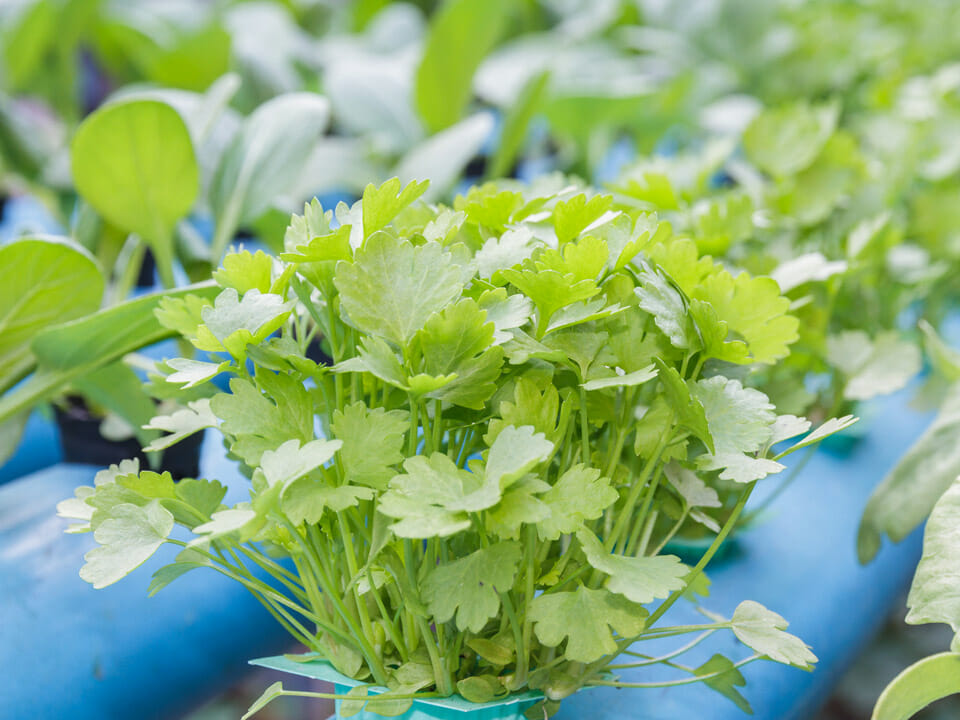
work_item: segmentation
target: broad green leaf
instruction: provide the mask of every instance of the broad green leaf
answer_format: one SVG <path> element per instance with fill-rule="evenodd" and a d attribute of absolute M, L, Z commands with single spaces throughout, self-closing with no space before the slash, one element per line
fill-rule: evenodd
<path fill-rule="evenodd" d="M 78 193 L 112 224 L 138 235 L 150 244 L 158 259 L 158 268 L 167 282 L 172 281 L 173 230 L 177 222 L 189 212 L 199 192 L 199 170 L 189 132 L 179 113 L 165 103 L 152 100 L 131 100 L 106 105 L 89 116 L 80 126 L 71 144 L 71 169 Z"/>
<path fill-rule="evenodd" d="M 494 338 L 494 324 L 486 319 L 487 313 L 480 309 L 476 301 L 470 298 L 464 298 L 429 317 L 418 335 L 426 370 L 431 375 L 441 375 L 457 371 L 460 366 L 492 345 Z"/>
<path fill-rule="evenodd" d="M 502 542 L 475 551 L 450 563 L 439 565 L 430 571 L 423 584 L 423 598 L 437 622 L 445 623 L 456 615 L 456 624 L 459 629 L 479 633 L 490 619 L 496 616 L 500 609 L 500 594 L 510 590 L 522 555 L 521 545 L 514 542 Z"/>
<path fill-rule="evenodd" d="M 123 361 L 119 360 L 99 368 L 92 369 L 73 380 L 72 387 L 77 391 L 91 404 L 99 407 L 122 422 L 130 428 L 141 444 L 149 443 L 156 438 L 157 433 L 151 429 L 144 427 L 154 415 L 156 408 L 154 402 L 147 394 L 141 379 L 132 368 Z"/>
<path fill-rule="evenodd" d="M 167 291 L 131 300 L 73 321 L 48 327 L 37 334 L 31 346 L 41 369 L 16 389 L 6 393 L 0 400 L 0 423 L 49 397 L 73 379 L 99 367 L 107 365 L 130 353 L 171 336 L 173 332 L 160 324 L 154 313 L 162 298 L 181 298 L 192 294 L 212 297 L 216 290 L 215 286 L 208 284 Z"/>
<path fill-rule="evenodd" d="M 216 229 L 211 256 L 220 259 L 239 225 L 253 221 L 263 214 L 277 198 L 289 192 L 298 179 L 314 145 L 326 127 L 329 116 L 329 105 L 325 98 L 311 93 L 297 92 L 278 96 L 260 105 L 246 120 L 230 147 L 224 152 L 210 187 L 210 202 L 216 221 Z"/>
<path fill-rule="evenodd" d="M 945 652 L 922 659 L 910 666 L 894 678 L 880 696 L 871 716 L 871 720 L 908 720 L 933 702 L 954 694 L 960 693 L 960 652 Z"/>
<path fill-rule="evenodd" d="M 474 73 L 483 59 L 494 46 L 506 26 L 508 5 L 504 0 L 447 0 L 433 17 L 426 40 L 426 45 L 416 73 L 415 86 L 415 102 L 418 112 L 430 131 L 436 132 L 457 122 L 462 116 L 472 96 L 472 81 Z"/>
<path fill-rule="evenodd" d="M 343 263 L 338 265 L 335 281 L 344 308 L 351 322 L 363 331 L 381 336 L 402 346 L 409 342 L 433 313 L 441 310 L 459 296 L 463 286 L 460 272 L 451 255 L 435 243 L 416 247 L 404 241 L 397 240 L 384 233 L 376 233 L 367 240 L 353 264 Z"/>
<path fill-rule="evenodd" d="M 465 699 L 474 703 L 486 703 L 495 699 L 498 695 L 507 693 L 503 684 L 495 675 L 475 675 L 463 679 L 457 682 L 458 693 Z"/>
<path fill-rule="evenodd" d="M 392 468 L 403 460 L 402 448 L 406 432 L 410 424 L 406 412 L 399 410 L 385 411 L 382 407 L 371 410 L 359 402 L 346 406 L 342 411 L 334 410 L 332 424 L 333 435 L 343 443 L 339 453 L 339 458 L 344 470 L 344 478 L 348 483 L 362 485 L 380 490 L 386 489 L 389 481 L 396 473 Z"/>
<path fill-rule="evenodd" d="M 589 663 L 616 652 L 617 644 L 611 633 L 611 629 L 623 637 L 631 637 L 638 634 L 644 628 L 647 612 L 641 607 L 620 596 L 603 589 L 593 590 L 582 586 L 573 591 L 559 592 L 537 596 L 530 605 L 529 615 L 534 624 L 534 631 L 538 639 L 547 646 L 555 647 L 566 639 L 565 657 L 574 662 Z"/>
<path fill-rule="evenodd" d="M 398 494 L 417 499 L 422 503 L 437 505 L 452 512 L 477 512 L 493 506 L 499 499 L 501 492 L 496 478 L 484 477 L 483 473 L 471 472 L 460 469 L 444 453 L 434 453 L 428 457 L 420 455 L 408 458 L 403 463 L 404 473 L 396 475 L 390 482 L 390 491 L 382 497 L 381 513 L 389 515 L 389 499 Z"/>
<path fill-rule="evenodd" d="M 585 528 L 577 531 L 577 537 L 591 566 L 607 575 L 605 586 L 613 592 L 617 593 L 638 604 L 650 603 L 655 599 L 668 597 L 673 591 L 682 589 L 685 585 L 684 579 L 690 570 L 675 556 L 669 555 L 630 557 L 609 554 L 594 534 Z"/>
<path fill-rule="evenodd" d="M 549 71 L 544 71 L 532 76 L 525 84 L 515 102 L 507 110 L 493 156 L 490 160 L 486 177 L 496 178 L 508 175 L 526 140 L 530 125 L 534 117 L 539 110 L 549 91 L 550 77 Z"/>
<path fill-rule="evenodd" d="M 98 589 L 108 586 L 124 577 L 149 559 L 166 540 L 174 526 L 174 516 L 163 507 L 157 499 L 142 507 L 126 503 L 110 508 L 94 532 L 94 538 L 99 545 L 84 556 L 86 562 L 80 572 L 81 577 Z"/>
<path fill-rule="evenodd" d="M 802 640 L 784 631 L 788 624 L 786 620 L 758 603 L 748 600 L 740 603 L 734 613 L 731 623 L 733 632 L 739 640 L 759 654 L 777 662 L 809 670 L 817 659 Z"/>
<path fill-rule="evenodd" d="M 4 392 L 33 366 L 31 342 L 36 335 L 49 326 L 74 319 L 93 312 L 99 307 L 105 283 L 96 262 L 85 249 L 66 239 L 50 238 L 25 238 L 0 247 L 0 392 Z"/>
<path fill-rule="evenodd" d="M 955 442 L 960 430 L 960 385 L 953 385 L 949 391 L 935 420 L 902 457 L 872 494 L 865 509 L 858 534 L 858 554 L 861 562 L 870 561 L 879 549 L 882 534 L 887 534 L 894 542 L 899 542 L 928 517 L 939 499 L 960 475 L 960 443 Z"/>
<path fill-rule="evenodd" d="M 538 498 L 550 508 L 550 516 L 538 523 L 538 534 L 542 540 L 556 540 L 563 534 L 573 533 L 582 528 L 586 520 L 593 520 L 601 516 L 606 508 L 617 500 L 619 494 L 611 487 L 608 479 L 600 476 L 600 471 L 581 464 L 577 464 L 565 472 L 550 489 Z"/>
<path fill-rule="evenodd" d="M 955 559 L 960 555 L 960 480 L 955 480 L 935 505 L 926 524 L 924 535 L 923 553 L 917 568 L 907 602 L 909 610 L 905 621 L 911 624 L 944 623 L 949 624 L 955 634 L 952 650 L 960 651 L 960 640 L 956 636 L 960 631 L 960 570 Z"/>

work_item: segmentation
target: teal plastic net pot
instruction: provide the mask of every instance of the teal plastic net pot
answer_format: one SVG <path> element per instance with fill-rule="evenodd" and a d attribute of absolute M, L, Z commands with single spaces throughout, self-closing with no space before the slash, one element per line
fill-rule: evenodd
<path fill-rule="evenodd" d="M 402 715 L 392 716 L 393 720 L 524 720 L 524 712 L 543 698 L 541 693 L 529 691 L 484 704 L 468 702 L 458 695 L 445 698 L 415 700 L 409 710 Z M 306 661 L 287 656 L 276 656 L 250 661 L 254 665 L 333 683 L 337 695 L 346 695 L 352 688 L 366 684 L 338 673 L 327 661 L 319 660 Z M 362 710 L 348 717 L 352 720 L 379 720 L 385 717 L 374 712 Z M 375 695 L 384 692 L 387 688 L 369 687 L 368 694 Z M 342 701 L 337 700 L 335 718 L 339 720 Z"/>

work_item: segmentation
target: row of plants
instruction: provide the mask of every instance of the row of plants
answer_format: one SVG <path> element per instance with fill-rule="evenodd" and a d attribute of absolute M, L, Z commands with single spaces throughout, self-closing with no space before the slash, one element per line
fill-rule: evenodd
<path fill-rule="evenodd" d="M 865 561 L 878 550 L 881 532 L 900 540 L 925 518 L 957 475 L 955 411 L 943 388 L 959 376 L 955 356 L 936 335 L 955 293 L 957 75 L 940 28 L 956 10 L 947 4 L 886 2 L 840 10 L 828 4 L 721 3 L 699 17 L 611 3 L 608 12 L 560 12 L 463 1 L 447 3 L 425 23 L 419 10 L 399 5 L 323 25 L 322 51 L 298 70 L 299 83 L 266 93 L 243 72 L 186 90 L 123 88 L 71 136 L 71 180 L 55 187 L 75 242 L 28 239 L 3 247 L 7 324 L 25 328 L 1 341 L 3 449 L 13 450 L 26 410 L 66 389 L 122 420 L 153 451 L 206 427 L 217 427 L 253 482 L 250 506 L 225 508 L 214 482 L 182 481 L 128 466 L 106 474 L 65 511 L 85 518 L 103 546 L 83 573 L 98 584 L 117 579 L 164 542 L 191 544 L 157 586 L 198 565 L 213 565 L 252 589 L 300 641 L 352 678 L 388 686 L 401 708 L 411 695 L 459 693 L 475 701 L 537 687 L 552 702 L 584 685 L 609 683 L 614 657 L 630 638 L 659 636 L 655 624 L 681 593 L 694 597 L 703 568 L 738 523 L 753 483 L 782 470 L 780 442 L 825 422 L 810 442 L 847 427 L 860 401 L 904 387 L 928 358 L 937 370 L 922 398 L 948 398 L 935 425 L 878 490 L 865 514 L 859 549 Z M 545 153 L 551 166 L 593 174 L 625 131 L 643 154 L 669 134 L 675 152 L 651 154 L 623 172 L 606 195 L 558 174 L 525 186 L 502 180 L 463 192 L 449 208 L 412 201 L 444 197 L 494 125 L 482 108 L 500 108 L 500 132 L 485 169 L 493 178 Z M 959 623 L 949 603 L 951 491 L 937 504 L 911 602 L 911 620 Z M 228 253 L 212 284 L 126 300 L 148 247 L 164 285 L 208 279 L 240 227 L 251 229 L 280 257 Z M 756 655 L 808 665 L 778 619 L 748 604 L 742 614 L 694 629 L 773 637 Z M 404 178 L 434 176 L 433 189 L 391 181 L 330 212 L 312 203 L 281 240 L 285 206 L 326 187 L 353 190 L 395 170 Z M 127 353 L 176 336 L 183 356 L 160 365 L 144 391 Z M 738 661 L 713 658 L 709 669 L 676 667 L 672 657 L 660 658 L 690 679 L 736 694 Z M 705 538 L 703 556 L 689 569 L 665 552 L 681 538 Z M 587 661 L 579 640 L 556 632 L 604 617 Z M 898 687 L 922 688 L 932 675 L 924 665 L 893 687 L 877 711 L 898 702 Z M 319 32 L 318 16 L 302 14 L 292 33 Z M 46 182 L 3 163 L 41 197 Z M 760 100 L 707 104 L 743 89 Z M 488 483 L 489 463 L 498 457 L 513 464 Z M 26 310 L 18 299 L 38 286 L 44 297 Z M 195 534 L 170 539 L 169 516 Z M 451 590 L 462 576 L 478 581 L 461 589 L 466 611 Z M 211 230 L 198 233 L 196 216 L 212 217 Z M 800 88 L 811 100 L 782 104 Z M 528 131 L 544 117 L 547 134 Z"/>

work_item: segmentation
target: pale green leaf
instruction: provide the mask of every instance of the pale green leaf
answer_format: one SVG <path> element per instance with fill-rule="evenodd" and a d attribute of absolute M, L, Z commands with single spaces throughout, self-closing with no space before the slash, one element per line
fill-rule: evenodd
<path fill-rule="evenodd" d="M 759 654 L 777 662 L 794 666 L 804 669 L 811 669 L 817 658 L 803 641 L 784 630 L 789 625 L 785 619 L 756 602 L 748 600 L 740 603 L 735 611 L 731 622 L 732 630 L 738 639 Z"/>
<path fill-rule="evenodd" d="M 674 555 L 666 555 L 631 557 L 610 554 L 604 548 L 601 542 L 586 528 L 577 531 L 577 537 L 591 566 L 608 576 L 605 585 L 611 591 L 619 594 L 638 604 L 650 603 L 655 599 L 668 597 L 673 591 L 682 589 L 685 585 L 684 579 L 690 570 Z"/>
<path fill-rule="evenodd" d="M 85 564 L 80 571 L 81 578 L 90 583 L 97 589 L 110 585 L 124 577 L 149 559 L 166 540 L 174 526 L 174 516 L 157 501 L 153 500 L 144 506 L 123 503 L 110 508 L 94 532 L 94 538 L 99 545 L 84 555 Z"/>

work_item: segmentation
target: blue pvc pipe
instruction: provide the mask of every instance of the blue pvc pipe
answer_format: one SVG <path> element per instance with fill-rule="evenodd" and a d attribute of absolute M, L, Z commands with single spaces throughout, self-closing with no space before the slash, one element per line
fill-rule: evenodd
<path fill-rule="evenodd" d="M 60 443 L 59 430 L 55 422 L 46 414 L 36 409 L 30 416 L 24 428 L 22 439 L 16 450 L 0 468 L 0 485 L 41 469 L 54 465 L 62 461 L 62 451 Z"/>
<path fill-rule="evenodd" d="M 703 602 L 704 607 L 730 616 L 740 601 L 752 598 L 788 619 L 791 631 L 809 643 L 820 661 L 812 673 L 760 660 L 741 669 L 748 684 L 740 690 L 754 708 L 756 720 L 807 720 L 829 697 L 837 682 L 882 626 L 909 583 L 919 556 L 921 540 L 919 530 L 898 546 L 887 545 L 870 565 L 859 566 L 855 549 L 857 527 L 869 493 L 929 423 L 931 415 L 916 412 L 909 407 L 910 390 L 878 401 L 876 417 L 866 438 L 844 455 L 821 450 L 814 456 L 793 485 L 782 494 L 756 526 L 742 533 L 724 562 L 707 567 L 712 593 Z M 681 718 L 708 718 L 712 720 L 741 720 L 746 717 L 731 701 L 699 684 L 662 689 L 589 689 L 565 700 L 556 720 L 587 718 L 674 720 Z M 752 651 L 738 644 L 728 631 L 721 631 L 676 661 L 696 667 L 718 652 L 735 660 L 748 657 Z M 666 614 L 658 626 L 709 622 L 683 601 Z M 620 671 L 622 681 L 637 682 L 678 678 L 684 674 L 663 668 Z M 681 646 L 695 636 L 683 636 L 672 641 L 640 642 L 634 650 L 655 656 Z"/>
<path fill-rule="evenodd" d="M 187 712 L 236 683 L 248 671 L 249 658 L 288 651 L 293 643 L 287 634 L 244 588 L 212 571 L 193 570 L 150 599 L 146 592 L 152 571 L 175 556 L 170 547 L 116 585 L 96 591 L 77 576 L 84 553 L 94 545 L 89 535 L 63 535 L 66 522 L 54 515 L 57 502 L 72 495 L 75 486 L 92 483 L 96 468 L 74 465 L 58 465 L 7 484 L 0 489 L 0 718 L 41 720 L 168 720 Z M 205 476 L 231 483 L 231 496 L 239 500 L 247 483 L 222 456 L 222 449 L 207 447 L 202 465 Z"/>

